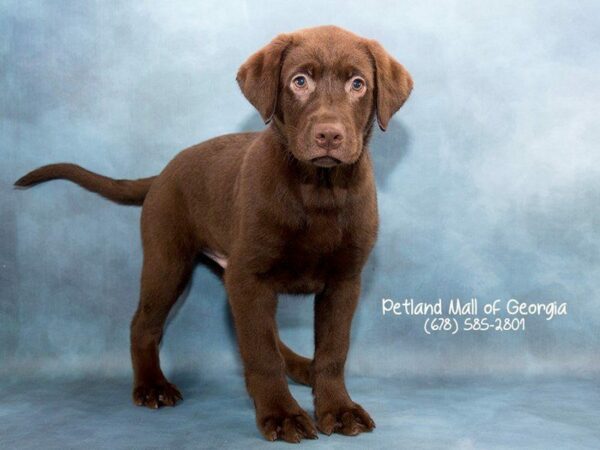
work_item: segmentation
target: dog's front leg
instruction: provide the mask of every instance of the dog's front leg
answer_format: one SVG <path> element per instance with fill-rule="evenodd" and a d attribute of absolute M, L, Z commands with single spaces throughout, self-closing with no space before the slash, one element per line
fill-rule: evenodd
<path fill-rule="evenodd" d="M 275 317 L 277 302 L 277 295 L 271 288 L 251 274 L 236 270 L 235 264 L 231 264 L 227 269 L 225 275 L 225 283 L 234 318 L 238 341 L 243 362 L 247 389 L 255 404 L 257 426 L 267 440 L 282 439 L 289 442 L 299 442 L 303 437 L 312 439 L 317 437 L 317 431 L 310 417 L 297 403 L 289 391 L 285 374 L 285 363 L 279 350 Z"/>
<path fill-rule="evenodd" d="M 315 303 L 315 353 L 312 369 L 313 388 L 317 425 L 320 431 L 326 434 L 337 432 L 347 435 L 355 435 L 364 431 L 371 431 L 376 424 L 362 407 L 352 401 L 345 387 L 344 368 L 349 345 L 351 324 L 360 293 L 360 275 L 351 278 L 329 282 L 324 291 L 316 296 Z"/>

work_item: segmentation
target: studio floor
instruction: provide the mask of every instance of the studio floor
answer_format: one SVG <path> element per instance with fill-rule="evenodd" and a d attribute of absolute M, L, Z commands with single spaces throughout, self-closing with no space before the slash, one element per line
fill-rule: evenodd
<path fill-rule="evenodd" d="M 353 397 L 370 412 L 377 424 L 375 432 L 354 437 L 320 435 L 317 441 L 303 441 L 302 445 L 308 448 L 355 449 L 497 449 L 501 448 L 552 449 L 600 449 L 600 384 L 593 380 L 535 379 L 520 380 L 466 379 L 380 379 L 351 377 L 348 384 Z M 3 381 L 0 387 L 0 448 L 111 448 L 196 448 L 219 449 L 290 448 L 284 441 L 269 444 L 260 437 L 255 426 L 252 407 L 240 378 L 232 377 L 216 381 L 200 381 L 190 376 L 176 374 L 170 378 L 182 389 L 185 400 L 175 408 L 149 410 L 133 406 L 130 400 L 130 382 L 126 379 L 112 379 Z M 308 388 L 292 384 L 292 392 L 303 407 L 312 412 L 311 392 Z"/>

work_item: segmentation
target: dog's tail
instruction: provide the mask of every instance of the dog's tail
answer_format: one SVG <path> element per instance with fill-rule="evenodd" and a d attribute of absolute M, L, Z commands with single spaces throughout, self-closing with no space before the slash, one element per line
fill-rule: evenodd
<path fill-rule="evenodd" d="M 15 182 L 15 186 L 22 187 L 28 187 L 43 182 L 55 179 L 66 179 L 76 183 L 86 189 L 118 203 L 130 205 L 141 205 L 143 202 L 156 176 L 135 180 L 116 180 L 87 170 L 77 165 L 68 163 L 60 163 L 43 166 L 28 173 Z"/>
<path fill-rule="evenodd" d="M 291 379 L 298 383 L 309 386 L 312 386 L 311 372 L 310 368 L 312 363 L 312 360 L 297 354 L 288 347 L 279 338 L 278 347 L 285 361 L 286 373 Z"/>

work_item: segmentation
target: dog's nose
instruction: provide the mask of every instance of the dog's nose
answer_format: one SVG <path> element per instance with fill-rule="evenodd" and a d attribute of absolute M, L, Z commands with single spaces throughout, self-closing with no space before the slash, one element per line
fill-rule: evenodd
<path fill-rule="evenodd" d="M 341 144 L 344 138 L 344 131 L 342 125 L 338 123 L 324 123 L 322 124 L 316 124 L 314 128 L 314 137 L 316 142 L 319 147 L 330 150 L 338 148 Z"/>

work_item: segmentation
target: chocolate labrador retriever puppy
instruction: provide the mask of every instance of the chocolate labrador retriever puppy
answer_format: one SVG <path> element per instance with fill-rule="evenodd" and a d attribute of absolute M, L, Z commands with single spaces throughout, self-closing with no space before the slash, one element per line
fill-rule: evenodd
<path fill-rule="evenodd" d="M 374 175 L 367 145 L 375 119 L 384 131 L 392 115 L 403 105 L 413 87 L 409 73 L 377 43 L 330 25 L 280 35 L 242 64 L 236 79 L 245 97 L 253 104 L 269 127 L 260 132 L 228 134 L 181 151 L 158 176 L 136 180 L 113 180 L 71 164 L 55 164 L 38 168 L 15 183 L 24 186 L 62 177 L 119 203 L 143 205 L 141 226 L 144 255 L 139 305 L 131 325 L 131 351 L 134 373 L 133 401 L 149 408 L 175 405 L 182 395 L 166 378 L 159 365 L 159 345 L 168 313 L 186 285 L 197 256 L 204 252 L 224 268 L 224 281 L 233 315 L 249 393 L 255 403 L 257 426 L 266 439 L 293 442 L 318 436 L 312 420 L 291 395 L 285 377 L 313 387 L 317 429 L 326 434 L 337 432 L 349 435 L 372 430 L 375 425 L 368 413 L 351 399 L 345 387 L 344 374 L 352 318 L 359 298 L 362 269 L 375 242 L 378 223 Z M 278 293 L 315 294 L 315 352 L 312 360 L 297 355 L 279 340 L 275 317 Z"/>

